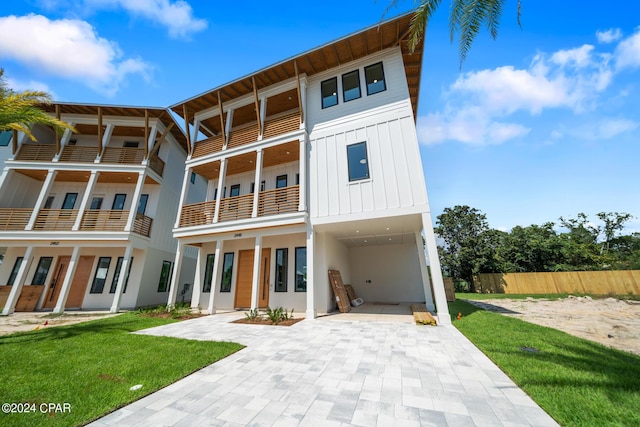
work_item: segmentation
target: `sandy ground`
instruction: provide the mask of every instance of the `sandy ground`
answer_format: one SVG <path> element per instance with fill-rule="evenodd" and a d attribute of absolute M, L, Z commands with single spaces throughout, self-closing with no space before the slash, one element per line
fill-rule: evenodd
<path fill-rule="evenodd" d="M 578 297 L 570 296 L 565 299 L 555 300 L 537 299 L 529 298 L 525 300 L 495 299 L 469 302 L 479 307 L 509 316 L 516 317 L 529 322 L 558 329 L 573 335 L 600 343 L 607 346 L 640 355 L 640 301 L 625 301 L 612 298 L 600 299 L 592 299 L 588 297 Z"/>
<path fill-rule="evenodd" d="M 49 312 L 41 312 L 37 313 L 29 312 L 22 312 L 14 313 L 8 316 L 0 316 L 0 335 L 4 335 L 16 332 L 33 330 L 77 323 L 103 318 L 110 317 L 116 315 L 106 312 L 69 312 L 59 316 L 54 316 Z"/>

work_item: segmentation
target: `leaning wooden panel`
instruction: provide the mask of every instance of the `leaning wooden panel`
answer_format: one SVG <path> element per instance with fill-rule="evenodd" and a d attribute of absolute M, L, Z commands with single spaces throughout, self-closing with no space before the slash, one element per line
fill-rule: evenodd
<path fill-rule="evenodd" d="M 349 299 L 343 282 L 339 270 L 329 270 L 329 280 L 331 284 L 340 312 L 346 313 L 351 311 L 351 307 Z"/>

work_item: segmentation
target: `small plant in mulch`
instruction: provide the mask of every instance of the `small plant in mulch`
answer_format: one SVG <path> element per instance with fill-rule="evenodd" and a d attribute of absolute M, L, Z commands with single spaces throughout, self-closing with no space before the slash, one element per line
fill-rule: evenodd
<path fill-rule="evenodd" d="M 146 317 L 165 318 L 169 318 L 177 320 L 186 320 L 204 316 L 200 311 L 193 311 L 189 305 L 185 303 L 179 303 L 171 306 L 165 305 L 160 305 L 153 307 L 138 308 L 137 313 L 142 316 Z"/>
<path fill-rule="evenodd" d="M 268 325 L 286 326 L 290 326 L 304 319 L 302 318 L 293 318 L 294 308 L 290 312 L 280 307 L 272 309 L 269 306 L 264 313 L 260 313 L 257 309 L 253 309 L 246 313 L 244 319 L 239 319 L 232 322 L 233 323 Z"/>

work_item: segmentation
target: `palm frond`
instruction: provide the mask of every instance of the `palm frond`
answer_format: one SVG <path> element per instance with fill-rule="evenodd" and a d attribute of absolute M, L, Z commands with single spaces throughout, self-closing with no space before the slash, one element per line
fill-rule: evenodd
<path fill-rule="evenodd" d="M 417 9 L 411 21 L 411 29 L 409 39 L 409 47 L 411 51 L 414 51 L 424 36 L 425 31 L 429 20 L 439 5 L 441 0 L 423 0 Z"/>

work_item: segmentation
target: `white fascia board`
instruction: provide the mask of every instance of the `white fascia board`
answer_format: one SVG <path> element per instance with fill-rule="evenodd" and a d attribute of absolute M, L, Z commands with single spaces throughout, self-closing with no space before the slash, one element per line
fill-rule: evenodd
<path fill-rule="evenodd" d="M 41 248 L 44 247 L 72 247 L 80 245 L 84 247 L 90 247 L 94 245 L 102 247 L 121 247 L 134 241 L 129 232 L 94 233 L 90 236 L 77 231 L 66 231 L 50 232 L 38 230 L 39 231 L 13 231 L 0 233 L 0 240 L 8 246 L 21 246 L 30 245 Z M 144 247 L 149 246 L 147 245 L 137 245 L 133 246 Z"/>
<path fill-rule="evenodd" d="M 144 127 L 145 123 L 144 117 L 110 116 L 103 116 L 102 121 L 103 125 L 113 124 L 115 126 L 129 126 Z M 98 121 L 98 115 L 79 115 L 69 114 L 67 115 L 62 115 L 61 118 L 63 121 L 72 122 L 75 124 L 93 125 L 97 125 Z M 150 117 L 149 122 L 150 126 L 156 125 L 162 120 Z"/>
<path fill-rule="evenodd" d="M 195 235 L 180 238 L 180 241 L 185 245 L 194 245 L 217 241 L 223 241 L 239 239 L 254 238 L 258 236 L 264 237 L 288 235 L 293 234 L 306 233 L 307 229 L 306 224 L 295 224 L 285 226 L 265 228 L 263 229 L 253 229 L 229 232 L 217 233 L 208 233 L 204 235 Z"/>
<path fill-rule="evenodd" d="M 311 224 L 312 226 L 347 222 L 391 217 L 424 213 L 429 212 L 429 206 L 425 204 L 423 205 L 419 205 L 376 211 L 372 211 L 349 214 L 334 215 L 323 217 L 310 218 Z"/>

